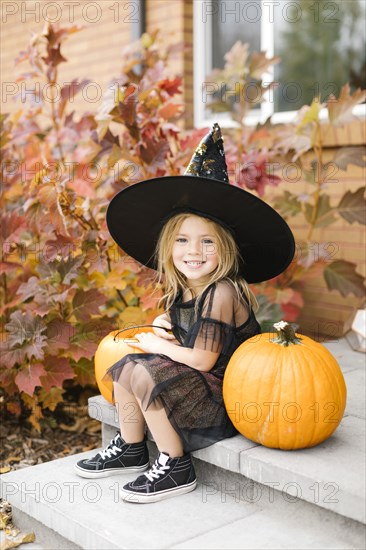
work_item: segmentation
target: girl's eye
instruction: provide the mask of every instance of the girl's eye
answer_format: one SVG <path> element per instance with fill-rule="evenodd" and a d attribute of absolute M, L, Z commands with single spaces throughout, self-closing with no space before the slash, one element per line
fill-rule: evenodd
<path fill-rule="evenodd" d="M 202 243 L 203 242 L 205 244 L 213 244 L 213 241 L 212 240 L 208 238 L 209 239 L 203 239 Z M 186 241 L 188 239 L 180 237 L 182 238 L 178 238 L 177 237 L 176 242 Z"/>

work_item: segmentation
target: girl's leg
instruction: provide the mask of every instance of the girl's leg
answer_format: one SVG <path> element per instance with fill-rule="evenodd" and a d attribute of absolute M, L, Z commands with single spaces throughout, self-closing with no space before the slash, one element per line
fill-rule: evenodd
<path fill-rule="evenodd" d="M 172 426 L 168 418 L 164 407 L 158 408 L 150 407 L 146 411 L 141 408 L 141 399 L 146 393 L 146 387 L 151 384 L 151 379 L 143 365 L 137 363 L 134 368 L 131 378 L 131 388 L 140 411 L 144 417 L 160 452 L 168 453 L 170 457 L 174 458 L 183 456 L 184 452 L 181 438 Z"/>
<path fill-rule="evenodd" d="M 114 395 L 121 433 L 123 440 L 127 443 L 138 443 L 143 441 L 145 428 L 145 420 L 141 410 L 140 406 L 133 395 L 120 385 L 114 382 Z"/>
<path fill-rule="evenodd" d="M 175 458 L 183 456 L 184 452 L 181 438 L 179 436 L 172 426 L 167 416 L 165 409 L 162 408 L 158 410 L 151 410 L 143 411 L 144 416 L 147 423 L 157 445 L 159 451 L 167 453 L 170 457 Z"/>

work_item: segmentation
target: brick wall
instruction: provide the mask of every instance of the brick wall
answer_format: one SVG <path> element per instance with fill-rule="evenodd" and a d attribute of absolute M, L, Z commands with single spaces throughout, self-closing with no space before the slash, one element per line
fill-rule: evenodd
<path fill-rule="evenodd" d="M 365 302 L 365 298 L 358 298 L 350 294 L 344 297 L 335 290 L 329 291 L 322 275 L 311 279 L 307 279 L 303 289 L 303 296 L 305 305 L 297 321 L 300 326 L 302 332 L 320 341 L 329 336 L 337 338 L 343 335 L 346 323 L 353 314 L 354 310 L 362 307 Z M 326 262 L 331 262 L 337 260 L 344 260 L 356 264 L 356 271 L 366 277 L 366 258 L 365 227 L 357 223 L 350 224 L 339 215 L 335 215 L 335 222 L 325 228 L 316 228 L 309 238 L 312 244 L 313 258 L 318 258 L 323 251 L 327 253 Z M 335 170 L 330 179 L 332 180 L 324 190 L 330 197 L 330 203 L 332 207 L 338 205 L 341 198 L 348 191 L 354 192 L 365 184 L 365 169 L 351 165 L 346 172 Z M 308 236 L 309 225 L 300 214 L 289 223 L 294 233 L 297 246 L 297 253 L 301 254 Z M 295 194 L 310 193 L 314 192 L 314 187 L 303 181 L 293 183 L 282 183 L 277 191 L 282 194 L 286 190 Z M 336 148 L 329 148 L 324 150 L 324 162 L 330 162 L 334 155 Z M 362 124 L 364 134 L 366 128 Z M 274 190 L 273 197 L 278 193 Z M 362 143 L 366 141 L 364 135 Z"/>
<path fill-rule="evenodd" d="M 68 62 L 59 65 L 59 81 L 61 85 L 75 78 L 81 79 L 88 78 L 92 82 L 81 95 L 75 97 L 74 105 L 76 111 L 95 111 L 101 103 L 101 97 L 110 83 L 112 77 L 118 76 L 121 63 L 121 49 L 131 41 L 131 25 L 130 20 L 134 18 L 131 7 L 135 4 L 126 0 L 115 2 L 101 0 L 90 2 L 84 0 L 77 2 L 50 2 L 43 0 L 22 2 L 18 1 L 1 2 L 2 18 L 1 61 L 2 97 L 1 102 L 1 112 L 11 112 L 17 109 L 22 98 L 15 103 L 12 100 L 13 85 L 21 92 L 20 84 L 16 84 L 16 75 L 29 70 L 29 64 L 23 63 L 14 69 L 14 60 L 20 51 L 26 49 L 32 34 L 41 32 L 47 20 L 52 21 L 57 20 L 60 26 L 83 25 L 83 30 L 72 35 L 64 44 L 62 52 Z M 8 94 L 4 94 L 4 83 L 9 83 Z M 27 89 L 32 89 L 35 83 L 27 83 Z M 75 4 L 74 10 L 70 4 Z"/>
<path fill-rule="evenodd" d="M 185 110 L 181 126 L 189 128 L 193 126 L 193 9 L 192 0 L 147 0 L 146 7 L 146 28 L 149 33 L 159 28 L 166 43 L 184 43 L 185 48 L 178 58 L 171 63 L 171 69 L 173 73 L 184 75 L 183 86 L 183 95 L 185 106 Z"/>
<path fill-rule="evenodd" d="M 24 63 L 14 67 L 14 61 L 20 51 L 25 50 L 33 33 L 41 33 L 47 21 L 57 21 L 60 26 L 81 25 L 85 28 L 71 36 L 62 47 L 62 52 L 68 62 L 59 65 L 59 82 L 61 86 L 75 78 L 88 78 L 91 82 L 85 90 L 74 98 L 74 110 L 95 112 L 102 103 L 102 95 L 111 84 L 111 79 L 118 76 L 122 63 L 122 48 L 132 42 L 132 24 L 140 19 L 138 0 L 99 0 L 95 1 L 81 0 L 75 2 L 39 0 L 15 1 L 1 2 L 2 26 L 0 72 L 2 84 L 1 105 L 1 112 L 13 112 L 19 108 L 19 102 L 25 102 L 26 90 L 36 89 L 36 81 L 21 84 L 16 82 L 17 75 L 29 70 L 29 65 Z M 146 0 L 146 28 L 149 32 L 159 28 L 167 43 L 174 43 L 186 40 L 188 46 L 192 47 L 192 0 Z M 192 70 L 192 49 L 187 49 L 184 53 L 178 54 L 171 65 L 172 74 L 184 74 L 184 99 L 187 105 L 184 120 L 185 125 L 191 126 L 193 121 L 192 100 L 193 75 Z M 21 92 L 21 97 L 14 100 L 16 92 Z"/>

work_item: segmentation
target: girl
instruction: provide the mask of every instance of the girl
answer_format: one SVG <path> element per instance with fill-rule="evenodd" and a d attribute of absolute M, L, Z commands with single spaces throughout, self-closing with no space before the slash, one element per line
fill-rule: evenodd
<path fill-rule="evenodd" d="M 154 333 L 138 333 L 136 345 L 145 353 L 127 355 L 108 370 L 105 377 L 113 379 L 114 397 L 119 417 L 120 431 L 105 449 L 89 460 L 79 461 L 75 467 L 80 476 L 92 478 L 127 472 L 142 472 L 150 467 L 145 431 L 146 423 L 157 445 L 160 454 L 151 469 L 123 487 L 121 494 L 123 500 L 142 503 L 157 501 L 194 490 L 197 481 L 190 453 L 237 434 L 224 406 L 222 388 L 225 369 L 232 354 L 242 342 L 261 331 L 255 316 L 258 304 L 246 280 L 264 280 L 284 270 L 293 257 L 294 249 L 292 235 L 285 221 L 266 204 L 243 190 L 229 185 L 220 129 L 215 125 L 197 150 L 184 177 L 160 178 L 131 186 L 114 197 L 107 212 L 108 227 L 114 239 L 129 254 L 157 271 L 156 283 L 163 282 L 165 293 L 158 305 L 163 302 L 165 312 L 154 320 Z M 268 241 L 255 242 L 253 215 L 257 223 L 266 221 L 269 227 L 263 234 Z M 143 210 L 138 220 L 140 233 L 134 240 L 127 238 L 137 217 L 133 205 Z M 251 250 L 260 243 L 266 255 L 256 257 Z M 139 192 L 143 187 L 144 197 L 139 205 Z M 248 217 L 253 224 L 248 236 Z M 131 404 L 135 414 L 131 420 Z"/>

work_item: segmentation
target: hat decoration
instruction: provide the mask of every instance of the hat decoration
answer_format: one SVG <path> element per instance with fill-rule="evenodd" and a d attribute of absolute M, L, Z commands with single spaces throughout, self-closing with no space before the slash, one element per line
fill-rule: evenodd
<path fill-rule="evenodd" d="M 113 197 L 107 209 L 106 219 L 109 232 L 117 244 L 129 255 L 144 265 L 153 269 L 157 268 L 154 255 L 159 235 L 166 221 L 178 213 L 187 212 L 201 216 L 219 223 L 233 234 L 241 254 L 240 273 L 248 283 L 260 282 L 271 279 L 284 271 L 292 261 L 295 251 L 295 244 L 293 234 L 285 221 L 273 208 L 253 194 L 229 183 L 228 174 L 220 126 L 215 123 L 208 134 L 203 138 L 193 155 L 184 175 L 178 176 L 166 176 L 142 181 L 125 188 Z"/>

